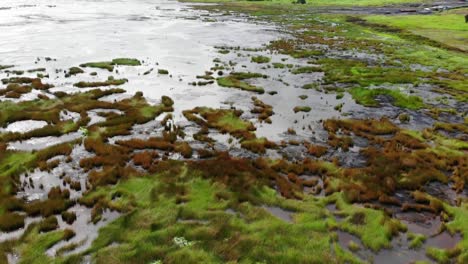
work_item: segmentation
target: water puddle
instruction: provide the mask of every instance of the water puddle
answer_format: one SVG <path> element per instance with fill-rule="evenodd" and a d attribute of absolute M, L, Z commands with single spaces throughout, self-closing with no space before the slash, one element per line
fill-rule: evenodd
<path fill-rule="evenodd" d="M 279 207 L 273 206 L 262 206 L 262 208 L 266 210 L 271 214 L 276 217 L 284 221 L 289 223 L 293 223 L 293 219 L 292 216 L 293 212 L 289 211 L 286 210 Z"/>
<path fill-rule="evenodd" d="M 50 256 L 55 256 L 58 250 L 69 245 L 78 245 L 73 250 L 67 251 L 66 250 L 65 255 L 79 253 L 85 250 L 90 247 L 92 242 L 97 238 L 99 229 L 119 217 L 121 214 L 115 211 L 105 210 L 102 215 L 102 220 L 95 224 L 91 223 L 91 209 L 85 207 L 80 205 L 76 205 L 67 211 L 76 213 L 77 218 L 71 225 L 63 221 L 62 217 L 58 217 L 59 229 L 69 229 L 73 230 L 76 234 L 73 238 L 67 241 L 62 241 L 58 243 L 49 249 L 46 253 Z"/>
<path fill-rule="evenodd" d="M 106 118 L 103 116 L 101 115 L 112 113 L 118 115 L 122 115 L 123 113 L 122 111 L 115 109 L 94 109 L 87 112 L 87 113 L 90 119 L 89 123 L 86 125 L 90 126 L 94 124 L 106 121 Z"/>
<path fill-rule="evenodd" d="M 46 137 L 34 138 L 22 141 L 17 141 L 9 143 L 8 149 L 12 150 L 27 151 L 40 150 L 52 146 L 71 141 L 78 139 L 82 137 L 82 132 L 74 132 L 72 133 L 66 134 L 58 137 L 54 137 L 50 136 Z"/>
<path fill-rule="evenodd" d="M 44 128 L 43 127 L 47 126 L 47 122 L 45 121 L 27 120 L 23 120 L 25 121 L 18 121 L 10 124 L 4 129 L 0 128 L 0 132 L 25 133 L 36 129 Z"/>
<path fill-rule="evenodd" d="M 0 243 L 8 240 L 12 240 L 20 238 L 24 233 L 27 229 L 30 224 L 38 222 L 43 218 L 40 217 L 26 217 L 24 221 L 25 224 L 24 227 L 14 231 L 10 232 L 0 232 Z"/>
<path fill-rule="evenodd" d="M 74 122 L 78 122 L 80 118 L 81 117 L 79 113 L 63 110 L 60 113 L 60 120 L 62 121 L 66 121 L 70 120 Z"/>

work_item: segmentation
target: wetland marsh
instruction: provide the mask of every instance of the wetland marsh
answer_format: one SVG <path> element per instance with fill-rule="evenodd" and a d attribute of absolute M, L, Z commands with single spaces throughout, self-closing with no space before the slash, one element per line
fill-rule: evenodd
<path fill-rule="evenodd" d="M 468 263 L 468 81 L 468 24 L 464 21 L 468 6 L 462 1 L 308 1 L 303 5 L 281 0 L 265 1 L 75 0 L 3 0 L 0 9 L 0 263 L 434 263 Z"/>

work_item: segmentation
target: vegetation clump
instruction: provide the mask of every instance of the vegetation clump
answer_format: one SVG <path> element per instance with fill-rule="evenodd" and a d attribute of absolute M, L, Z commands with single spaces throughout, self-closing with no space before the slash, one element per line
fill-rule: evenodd
<path fill-rule="evenodd" d="M 390 96 L 393 100 L 392 104 L 399 107 L 413 110 L 417 110 L 426 107 L 423 101 L 420 97 L 412 95 L 406 95 L 397 90 L 393 90 L 380 88 L 374 89 L 358 88 L 354 88 L 349 91 L 353 98 L 358 103 L 363 105 L 372 107 L 379 106 L 379 103 L 375 100 L 377 96 L 385 95 Z"/>
<path fill-rule="evenodd" d="M 112 62 L 90 62 L 88 63 L 80 64 L 80 67 L 87 67 L 94 68 L 105 69 L 111 72 L 114 70 L 114 64 L 113 66 Z"/>
<path fill-rule="evenodd" d="M 295 112 L 293 113 L 304 112 L 309 112 L 313 109 L 311 107 L 305 106 L 297 106 L 295 107 L 294 107 L 293 111 Z"/>
<path fill-rule="evenodd" d="M 85 72 L 81 69 L 82 68 L 77 67 L 71 67 L 68 72 L 68 75 L 75 75 L 80 74 Z"/>
<path fill-rule="evenodd" d="M 58 222 L 56 217 L 54 216 L 49 216 L 40 222 L 39 225 L 38 230 L 39 228 L 39 232 L 49 232 L 58 228 Z"/>
<path fill-rule="evenodd" d="M 74 84 L 75 87 L 82 88 L 92 88 L 110 86 L 117 86 L 125 84 L 125 83 L 129 81 L 126 79 L 114 79 L 113 77 L 109 77 L 108 80 L 100 82 L 79 82 Z"/>
<path fill-rule="evenodd" d="M 255 153 L 265 153 L 267 148 L 275 148 L 276 144 L 272 142 L 267 140 L 266 138 L 262 137 L 263 138 L 258 138 L 245 140 L 241 142 L 241 146 L 244 148 L 249 150 Z"/>
<path fill-rule="evenodd" d="M 274 113 L 273 108 L 271 105 L 266 104 L 262 101 L 255 97 L 251 97 L 255 107 L 251 110 L 251 113 L 256 114 L 258 114 L 258 121 L 263 122 L 271 124 L 272 122 L 270 118 Z"/>
<path fill-rule="evenodd" d="M 409 247 L 414 249 L 416 248 L 420 248 L 425 241 L 426 241 L 426 237 L 424 235 L 420 234 L 408 233 L 407 235 L 409 242 L 410 240 Z"/>
<path fill-rule="evenodd" d="M 251 59 L 251 61 L 257 63 L 261 64 L 266 63 L 268 63 L 272 60 L 268 57 L 264 56 L 253 56 Z"/>
<path fill-rule="evenodd" d="M 0 70 L 3 70 L 8 69 L 14 67 L 14 65 L 0 65 Z"/>
<path fill-rule="evenodd" d="M 96 62 L 92 62 L 81 64 L 80 67 L 85 67 L 96 68 L 105 69 L 112 72 L 114 70 L 114 66 L 116 65 L 131 66 L 138 66 L 142 64 L 139 60 L 130 58 L 117 58 L 110 61 Z"/>
<path fill-rule="evenodd" d="M 300 74 L 316 72 L 322 72 L 323 70 L 319 67 L 310 66 L 307 66 L 303 67 L 297 68 L 291 71 L 293 72 L 291 73 L 296 74 Z"/>
<path fill-rule="evenodd" d="M 25 224 L 24 219 L 25 219 L 24 215 L 21 215 L 17 213 L 3 213 L 0 217 L 0 230 L 3 232 L 10 232 L 24 227 Z"/>
<path fill-rule="evenodd" d="M 241 137 L 251 137 L 250 131 L 256 130 L 252 123 L 245 121 L 240 118 L 240 115 L 242 115 L 242 111 L 237 110 L 219 109 L 214 109 L 202 107 L 198 107 L 192 110 L 187 110 L 183 112 L 184 116 L 189 120 L 198 123 L 200 126 L 219 129 L 221 132 L 228 133 Z M 199 114 L 203 119 L 198 118 L 195 114 Z"/>
<path fill-rule="evenodd" d="M 112 60 L 112 64 L 115 65 L 133 66 L 140 66 L 141 64 L 141 63 L 138 59 L 130 58 L 117 58 Z"/>
<path fill-rule="evenodd" d="M 263 88 L 249 84 L 243 80 L 254 78 L 265 78 L 267 77 L 261 74 L 246 72 L 234 72 L 229 75 L 230 76 L 225 77 L 221 77 L 217 78 L 217 82 L 219 86 L 237 88 L 242 90 L 254 92 L 262 94 L 265 92 Z"/>

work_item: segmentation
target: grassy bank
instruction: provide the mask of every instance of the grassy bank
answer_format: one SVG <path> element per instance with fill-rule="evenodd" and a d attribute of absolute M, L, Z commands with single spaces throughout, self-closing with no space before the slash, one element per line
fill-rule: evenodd
<path fill-rule="evenodd" d="M 468 13 L 468 9 L 458 9 L 457 12 L 452 11 L 429 15 L 408 15 L 386 16 L 382 15 L 376 16 L 367 16 L 366 20 L 373 23 L 387 25 L 406 30 L 414 34 L 422 36 L 464 51 L 468 51 L 468 28 L 465 22 L 464 13 Z"/>
<path fill-rule="evenodd" d="M 347 7 L 360 6 L 358 7 L 375 6 L 387 6 L 399 4 L 417 3 L 421 3 L 428 2 L 427 0 L 353 0 L 306 0 L 305 5 L 310 6 L 338 7 L 342 6 Z M 235 2 L 242 3 L 256 3 L 269 5 L 272 4 L 288 5 L 297 4 L 297 1 L 293 0 L 255 0 L 247 1 L 225 0 L 183 0 L 183 2 L 194 2 L 217 3 L 231 3 Z"/>

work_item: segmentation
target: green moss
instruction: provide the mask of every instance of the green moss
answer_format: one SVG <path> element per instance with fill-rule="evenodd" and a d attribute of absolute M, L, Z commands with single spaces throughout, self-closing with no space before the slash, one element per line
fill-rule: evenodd
<path fill-rule="evenodd" d="M 113 207 L 122 208 L 134 208 L 133 212 L 122 217 L 101 229 L 98 237 L 86 253 L 92 255 L 96 262 L 116 261 L 130 263 L 137 261 L 148 263 L 158 258 L 162 263 L 177 261 L 187 262 L 222 263 L 229 261 L 245 261 L 249 263 L 260 261 L 280 263 L 312 263 L 326 260 L 331 263 L 337 263 L 338 259 L 355 259 L 352 255 L 344 253 L 337 257 L 329 250 L 332 240 L 325 221 L 335 221 L 327 213 L 324 203 L 308 197 L 305 202 L 281 199 L 273 189 L 261 188 L 254 191 L 255 198 L 272 206 L 279 206 L 296 211 L 295 224 L 290 224 L 247 202 L 240 204 L 232 203 L 237 195 L 224 185 L 200 178 L 196 171 L 180 168 L 179 172 L 136 178 L 121 182 L 112 188 L 106 187 L 86 195 L 104 195 L 104 199 Z M 175 237 L 182 238 L 195 244 L 183 248 L 175 246 L 173 241 Z M 232 215 L 225 212 L 226 208 L 232 208 L 243 215 Z M 179 167 L 182 163 L 172 163 L 171 168 Z M 115 193 L 119 194 L 117 199 L 112 199 Z M 179 200 L 185 202 L 177 204 Z M 107 247 L 114 243 L 114 247 Z"/>
<path fill-rule="evenodd" d="M 236 88 L 247 91 L 255 92 L 260 94 L 264 93 L 264 89 L 261 87 L 254 86 L 249 84 L 242 80 L 254 78 L 264 77 L 264 75 L 256 73 L 244 72 L 234 72 L 236 73 L 232 73 L 229 75 L 230 76 L 217 78 L 217 82 L 219 86 Z"/>
<path fill-rule="evenodd" d="M 332 84 L 336 82 L 341 83 L 357 84 L 363 87 L 367 87 L 373 85 L 378 85 L 386 83 L 410 83 L 412 84 L 417 82 L 419 77 L 424 73 L 415 71 L 415 72 L 409 70 L 405 68 L 396 68 L 368 65 L 360 60 L 344 59 L 324 58 L 317 61 L 320 66 L 321 70 L 325 72 L 325 82 L 328 84 Z"/>
<path fill-rule="evenodd" d="M 158 69 L 158 74 L 165 75 L 169 74 L 169 71 L 165 69 Z"/>
<path fill-rule="evenodd" d="M 420 141 L 421 142 L 425 142 L 425 140 L 420 131 L 410 130 L 402 130 L 402 134 L 403 133 L 412 137 Z"/>
<path fill-rule="evenodd" d="M 450 149 L 457 150 L 468 150 L 468 142 L 452 138 L 446 138 L 442 136 L 437 136 L 436 139 L 437 143 L 441 145 Z"/>
<path fill-rule="evenodd" d="M 300 67 L 295 69 L 291 71 L 294 74 L 300 74 L 316 72 L 320 72 L 324 71 L 319 67 L 311 66 L 306 66 L 304 67 Z"/>
<path fill-rule="evenodd" d="M 320 50 L 296 50 L 292 52 L 291 51 L 290 55 L 295 58 L 307 58 L 324 55 L 324 52 Z"/>
<path fill-rule="evenodd" d="M 35 68 L 31 69 L 27 71 L 29 73 L 40 72 L 44 72 L 47 70 L 44 68 Z"/>
<path fill-rule="evenodd" d="M 113 65 L 117 65 L 134 66 L 140 66 L 141 64 L 141 63 L 138 59 L 130 58 L 115 58 L 117 59 L 113 59 L 112 62 Z"/>
<path fill-rule="evenodd" d="M 27 170 L 36 157 L 35 153 L 23 152 L 14 152 L 12 153 L 8 153 L 5 158 L 0 159 L 0 177 L 4 178 L 14 176 L 12 175 L 17 175 Z"/>
<path fill-rule="evenodd" d="M 415 110 L 420 109 L 426 107 L 423 101 L 419 96 L 406 95 L 401 92 L 397 90 L 393 90 L 381 88 L 374 89 L 360 88 L 354 88 L 349 91 L 353 98 L 356 102 L 365 106 L 374 107 L 379 105 L 375 98 L 380 95 L 386 95 L 390 96 L 393 100 L 392 104 L 399 107 Z"/>
<path fill-rule="evenodd" d="M 85 67 L 96 68 L 105 69 L 112 72 L 114 68 L 114 64 L 113 66 L 112 62 L 88 62 L 90 63 L 85 63 L 80 65 L 80 67 Z"/>
<path fill-rule="evenodd" d="M 251 58 L 251 61 L 257 63 L 261 64 L 266 63 L 268 63 L 272 60 L 268 57 L 264 56 L 255 56 Z"/>
<path fill-rule="evenodd" d="M 311 89 L 320 90 L 320 87 L 318 83 L 309 83 L 311 84 L 306 84 L 302 86 L 302 89 L 307 89 L 305 90 Z"/>
<path fill-rule="evenodd" d="M 426 240 L 426 236 L 422 235 L 424 234 L 419 234 L 409 233 L 407 235 L 409 242 L 409 247 L 413 249 L 420 248 L 422 245 Z"/>
<path fill-rule="evenodd" d="M 293 110 L 295 113 L 300 112 L 309 112 L 311 111 L 311 107 L 305 106 L 296 106 L 296 108 L 295 106 Z"/>
<path fill-rule="evenodd" d="M 339 225 L 339 228 L 347 232 L 351 233 L 360 237 L 364 245 L 376 252 L 382 248 L 390 248 L 392 236 L 401 230 L 405 230 L 404 226 L 397 220 L 391 218 L 382 211 L 369 208 L 360 207 L 346 203 L 345 200 L 344 195 L 336 193 L 332 199 L 335 199 L 335 203 L 341 214 L 348 215 Z"/>
<path fill-rule="evenodd" d="M 468 33 L 466 31 L 464 20 L 460 19 L 460 15 L 446 12 L 440 14 L 428 15 L 400 15 L 396 17 L 382 16 L 383 15 L 375 16 L 370 16 L 366 17 L 366 20 L 375 23 L 394 26 L 431 39 L 467 51 L 466 44 L 461 40 L 468 37 Z"/>
<path fill-rule="evenodd" d="M 229 75 L 234 77 L 237 79 L 242 80 L 254 78 L 265 78 L 268 76 L 259 73 L 247 72 L 233 72 Z"/>
<path fill-rule="evenodd" d="M 84 73 L 84 72 L 81 68 L 77 67 L 72 67 L 70 68 L 68 73 L 71 75 L 74 75 Z"/>
<path fill-rule="evenodd" d="M 216 109 L 204 107 L 198 107 L 190 111 L 184 111 L 184 115 L 187 119 L 195 122 L 203 126 L 206 126 L 218 129 L 223 132 L 228 133 L 235 135 L 240 135 L 240 137 L 252 134 L 249 132 L 255 129 L 255 128 L 251 122 L 242 120 L 239 116 L 243 113 L 240 111 L 224 109 Z M 195 115 L 196 114 L 200 114 L 206 121 L 206 122 Z"/>
<path fill-rule="evenodd" d="M 337 244 L 339 243 L 335 243 L 333 246 L 333 249 L 335 253 L 339 260 L 339 263 L 350 263 L 354 264 L 365 263 L 357 257 L 355 256 L 351 253 L 350 252 L 343 249 Z"/>
<path fill-rule="evenodd" d="M 142 64 L 140 61 L 136 59 L 126 58 L 118 58 L 111 61 L 96 62 L 92 62 L 81 64 L 80 67 L 87 67 L 105 69 L 109 71 L 113 71 L 115 65 L 138 66 Z"/>
<path fill-rule="evenodd" d="M 450 263 L 450 258 L 447 251 L 443 249 L 440 249 L 432 247 L 428 247 L 427 249 L 426 247 L 426 255 L 430 258 L 436 261 L 441 264 Z"/>
<path fill-rule="evenodd" d="M 465 202 L 458 207 L 455 207 L 444 204 L 444 210 L 453 218 L 446 225 L 448 231 L 452 234 L 459 231 L 462 235 L 462 240 L 457 244 L 457 248 L 460 249 L 461 253 L 457 258 L 459 263 L 464 263 L 468 258 L 468 226 L 466 223 L 466 219 L 468 219 L 468 204 Z M 440 250 L 432 249 L 427 253 L 434 256 L 436 260 L 438 258 L 445 259 L 446 253 Z"/>
<path fill-rule="evenodd" d="M 241 119 L 232 112 L 225 112 L 214 124 L 215 126 L 222 127 L 228 131 L 243 131 L 249 129 L 251 126 L 251 124 Z"/>
<path fill-rule="evenodd" d="M 141 63 L 139 60 L 130 58 L 117 58 L 110 61 L 96 62 L 92 62 L 86 63 L 79 65 L 82 67 L 88 67 L 95 68 L 106 69 L 109 71 L 113 71 L 114 67 L 114 65 L 137 66 L 141 65 Z"/>
<path fill-rule="evenodd" d="M 3 70 L 14 67 L 14 65 L 0 65 L 0 70 Z"/>
<path fill-rule="evenodd" d="M 241 147 L 249 150 L 256 153 L 265 153 L 267 148 L 274 148 L 276 145 L 272 142 L 268 141 L 266 138 L 262 137 L 263 138 L 255 138 L 241 141 Z"/>
<path fill-rule="evenodd" d="M 66 231 L 58 231 L 40 234 L 37 228 L 33 228 L 27 232 L 26 236 L 22 238 L 23 243 L 16 248 L 21 255 L 20 264 L 35 263 L 52 263 L 52 259 L 46 255 L 46 250 L 66 238 Z"/>
<path fill-rule="evenodd" d="M 92 88 L 99 87 L 112 86 L 116 86 L 125 84 L 125 83 L 129 81 L 126 79 L 117 79 L 109 78 L 108 80 L 100 82 L 79 82 L 74 84 L 75 87 L 82 88 Z"/>
<path fill-rule="evenodd" d="M 344 103 L 339 103 L 341 104 L 338 104 L 334 106 L 334 110 L 341 112 L 342 110 L 343 105 L 344 107 Z"/>
<path fill-rule="evenodd" d="M 351 240 L 350 240 L 347 246 L 348 246 L 349 249 L 353 252 L 359 251 L 360 250 L 360 246 L 355 242 Z"/>
<path fill-rule="evenodd" d="M 282 69 L 286 67 L 286 65 L 282 63 L 273 63 L 273 67 L 278 69 Z"/>

